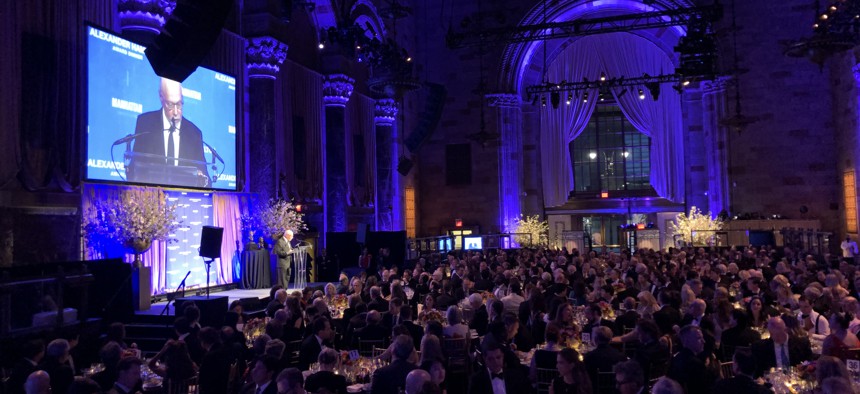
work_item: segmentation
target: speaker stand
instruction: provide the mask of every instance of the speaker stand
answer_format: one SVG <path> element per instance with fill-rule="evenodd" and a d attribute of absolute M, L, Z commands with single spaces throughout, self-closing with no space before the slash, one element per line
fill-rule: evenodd
<path fill-rule="evenodd" d="M 206 298 L 209 299 L 210 287 L 210 275 L 211 263 L 215 260 L 213 259 L 208 259 L 208 260 L 204 258 L 204 262 L 206 265 L 206 276 L 207 280 L 206 293 Z"/>

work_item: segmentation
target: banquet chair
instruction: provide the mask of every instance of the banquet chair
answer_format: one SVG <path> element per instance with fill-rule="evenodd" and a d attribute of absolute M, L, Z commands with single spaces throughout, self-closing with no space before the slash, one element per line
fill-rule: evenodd
<path fill-rule="evenodd" d="M 605 371 L 598 371 L 597 381 L 596 386 L 596 393 L 607 394 L 613 394 L 617 393 L 615 374 L 613 371 L 603 372 Z"/>
<path fill-rule="evenodd" d="M 198 384 L 198 378 L 199 377 L 195 376 L 184 380 L 174 381 L 169 381 L 166 394 L 198 394 L 199 387 Z"/>
<path fill-rule="evenodd" d="M 366 357 L 372 357 L 374 347 L 382 348 L 387 349 L 386 341 L 382 340 L 364 340 L 358 339 L 358 350 L 360 355 Z"/>
<path fill-rule="evenodd" d="M 548 393 L 553 380 L 559 376 L 558 370 L 554 368 L 549 369 L 545 368 L 536 368 L 537 379 L 536 386 L 538 394 L 544 394 Z"/>
<path fill-rule="evenodd" d="M 293 341 L 287 342 L 284 352 L 284 357 L 287 361 L 288 366 L 293 367 L 297 367 L 299 362 L 299 354 L 302 342 L 302 340 Z"/>
<path fill-rule="evenodd" d="M 720 373 L 722 378 L 724 379 L 728 379 L 734 377 L 733 365 L 733 361 L 728 361 L 730 362 L 721 362 L 720 365 Z"/>
<path fill-rule="evenodd" d="M 239 370 L 238 364 L 238 360 L 234 360 L 229 369 L 228 382 L 227 386 L 228 388 L 228 393 L 237 392 L 241 387 L 241 382 L 236 382 L 241 379 L 241 376 Z"/>
<path fill-rule="evenodd" d="M 448 372 L 455 374 L 464 374 L 468 376 L 470 363 L 469 354 L 469 342 L 468 338 L 444 338 L 442 342 L 442 349 L 448 360 Z"/>

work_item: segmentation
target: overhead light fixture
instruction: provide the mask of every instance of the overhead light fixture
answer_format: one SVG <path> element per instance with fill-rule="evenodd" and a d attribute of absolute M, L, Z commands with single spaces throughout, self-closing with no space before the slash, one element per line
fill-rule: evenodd
<path fill-rule="evenodd" d="M 588 92 L 585 92 L 583 96 L 583 103 L 587 103 L 588 101 L 588 96 L 589 96 Z"/>
<path fill-rule="evenodd" d="M 601 72 L 600 76 L 600 80 L 601 82 L 606 81 L 606 77 L 607 79 L 605 72 Z"/>
<path fill-rule="evenodd" d="M 319 49 L 324 49 L 325 47 L 324 43 L 319 43 L 318 46 Z"/>
<path fill-rule="evenodd" d="M 541 105 L 542 107 L 546 107 L 547 102 L 546 101 L 546 96 L 541 95 L 543 96 L 540 97 Z"/>
<path fill-rule="evenodd" d="M 628 151 L 624 151 L 623 153 L 623 157 L 625 157 L 625 158 L 629 156 L 629 152 Z"/>
<path fill-rule="evenodd" d="M 640 100 L 644 100 L 645 98 L 644 90 L 640 89 L 638 91 L 638 96 Z"/>
<path fill-rule="evenodd" d="M 571 103 L 573 99 L 573 95 L 572 93 L 568 93 L 566 103 L 566 105 L 571 105 Z"/>
<path fill-rule="evenodd" d="M 588 157 L 589 155 L 589 158 L 593 160 L 597 158 L 597 153 L 595 152 L 589 152 Z"/>

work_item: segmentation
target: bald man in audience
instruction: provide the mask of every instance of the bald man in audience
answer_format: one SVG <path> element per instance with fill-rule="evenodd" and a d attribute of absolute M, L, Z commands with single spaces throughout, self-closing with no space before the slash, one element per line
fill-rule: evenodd
<path fill-rule="evenodd" d="M 408 373 L 406 377 L 406 385 L 405 390 L 406 394 L 419 394 L 425 383 L 431 381 L 430 373 L 422 369 L 415 369 Z"/>
<path fill-rule="evenodd" d="M 42 370 L 38 370 L 29 375 L 24 385 L 26 394 L 47 394 L 51 393 L 50 377 L 48 373 Z"/>

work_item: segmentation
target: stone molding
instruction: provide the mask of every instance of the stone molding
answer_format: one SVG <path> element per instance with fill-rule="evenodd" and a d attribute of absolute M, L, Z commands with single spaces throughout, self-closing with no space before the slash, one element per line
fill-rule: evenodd
<path fill-rule="evenodd" d="M 355 80 L 343 74 L 332 74 L 326 76 L 323 83 L 323 94 L 324 104 L 327 106 L 345 106 L 349 100 L 353 91 Z"/>
<path fill-rule="evenodd" d="M 248 39 L 246 50 L 246 64 L 249 78 L 263 78 L 276 79 L 280 69 L 280 65 L 286 60 L 288 48 L 288 45 L 270 36 L 262 36 Z"/>
<path fill-rule="evenodd" d="M 398 108 L 394 99 L 381 99 L 376 101 L 375 110 L 374 125 L 389 126 L 393 125 L 398 112 Z"/>

